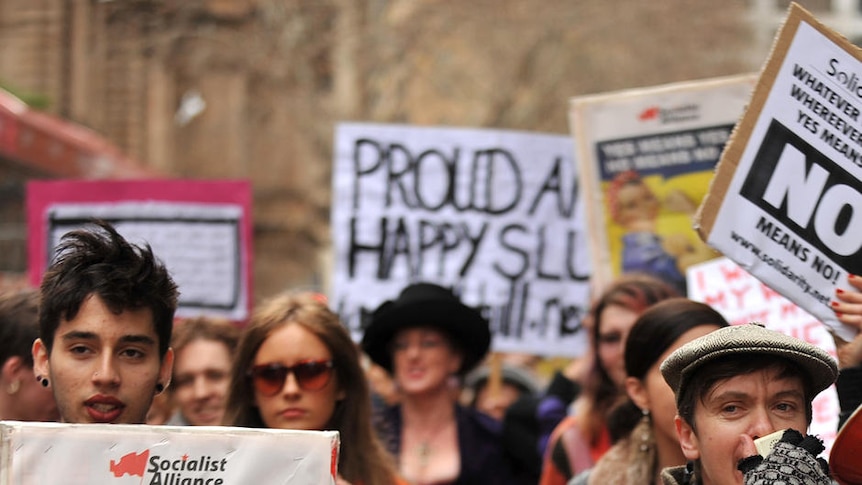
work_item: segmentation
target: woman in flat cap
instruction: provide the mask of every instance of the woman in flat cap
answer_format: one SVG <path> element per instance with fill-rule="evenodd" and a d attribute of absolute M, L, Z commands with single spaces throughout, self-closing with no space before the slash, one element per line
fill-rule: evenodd
<path fill-rule="evenodd" d="M 490 346 L 491 336 L 488 323 L 479 312 L 465 305 L 449 289 L 430 283 L 417 283 L 406 286 L 395 300 L 386 301 L 374 311 L 362 340 L 362 347 L 372 360 L 391 374 L 400 391 L 400 404 L 384 410 L 380 431 L 389 450 L 396 456 L 401 474 L 409 481 L 416 484 L 487 484 L 510 483 L 500 440 L 500 423 L 485 414 L 457 405 L 458 381 L 484 358 Z"/>

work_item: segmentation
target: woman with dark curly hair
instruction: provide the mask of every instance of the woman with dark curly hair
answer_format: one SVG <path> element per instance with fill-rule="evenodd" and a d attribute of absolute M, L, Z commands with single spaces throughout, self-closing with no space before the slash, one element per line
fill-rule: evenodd
<path fill-rule="evenodd" d="M 501 426 L 498 421 L 474 409 L 459 405 L 457 399 L 461 379 L 484 358 L 490 346 L 491 336 L 488 323 L 477 310 L 467 306 L 449 289 L 432 283 L 415 283 L 404 288 L 396 299 L 384 302 L 375 310 L 363 337 L 362 347 L 372 360 L 391 374 L 399 389 L 400 404 L 384 409 L 380 432 L 389 451 L 397 457 L 401 474 L 413 484 L 478 484 L 493 485 L 513 483 L 501 441 Z"/>

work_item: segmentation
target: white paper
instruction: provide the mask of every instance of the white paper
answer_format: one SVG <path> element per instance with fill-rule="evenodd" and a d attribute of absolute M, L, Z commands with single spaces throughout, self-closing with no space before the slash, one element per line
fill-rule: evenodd
<path fill-rule="evenodd" d="M 494 350 L 528 352 L 547 355 L 579 355 L 587 342 L 581 324 L 588 307 L 590 267 L 571 138 L 567 136 L 495 130 L 414 127 L 394 125 L 342 124 L 337 130 L 334 162 L 332 228 L 335 256 L 335 269 L 331 301 L 358 340 L 362 335 L 360 312 L 370 312 L 386 299 L 393 299 L 411 282 L 426 281 L 454 287 L 466 304 L 480 308 L 491 321 Z"/>
<path fill-rule="evenodd" d="M 43 485 L 47 484 L 90 485 L 184 485 L 188 484 L 213 485 L 244 484 L 267 485 L 319 485 L 332 483 L 338 444 L 338 433 L 334 431 L 305 431 L 219 427 L 186 427 L 131 425 L 98 425 L 47 423 L 29 423 L 6 421 L 0 423 L 2 438 L 2 456 L 0 472 L 0 485 Z"/>

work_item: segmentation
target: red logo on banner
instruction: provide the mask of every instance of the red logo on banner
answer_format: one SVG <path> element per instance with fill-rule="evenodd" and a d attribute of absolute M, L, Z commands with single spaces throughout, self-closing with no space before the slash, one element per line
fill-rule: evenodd
<path fill-rule="evenodd" d="M 139 476 L 143 478 L 149 454 L 149 450 L 147 449 L 139 454 L 132 452 L 122 456 L 118 462 L 111 460 L 110 463 L 110 470 L 114 475 L 116 477 L 121 477 L 127 474 L 131 476 Z"/>
<path fill-rule="evenodd" d="M 660 111 L 659 107 L 652 107 L 644 110 L 637 118 L 641 121 L 645 121 L 657 119 L 659 117 Z"/>

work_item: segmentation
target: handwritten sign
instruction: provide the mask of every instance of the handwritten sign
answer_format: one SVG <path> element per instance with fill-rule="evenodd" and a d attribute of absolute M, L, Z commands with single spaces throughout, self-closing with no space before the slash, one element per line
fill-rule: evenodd
<path fill-rule="evenodd" d="M 28 214 L 30 279 L 37 286 L 62 236 L 71 230 L 79 228 L 95 217 L 110 222 L 131 244 L 149 244 L 158 258 L 164 262 L 180 289 L 178 318 L 207 314 L 242 321 L 248 316 L 250 296 L 251 233 L 250 226 L 250 187 L 246 182 L 234 181 L 35 181 L 28 184 Z"/>
<path fill-rule="evenodd" d="M 332 301 L 357 339 L 361 338 L 365 317 L 384 300 L 393 299 L 410 282 L 429 281 L 453 288 L 466 304 L 479 308 L 491 323 L 494 349 L 550 355 L 578 355 L 586 345 L 582 322 L 588 307 L 590 268 L 571 139 L 565 136 L 508 131 L 367 124 L 341 124 L 337 129 L 334 165 L 332 227 L 335 255 Z"/>
<path fill-rule="evenodd" d="M 844 38 L 822 25 L 798 5 L 792 4 L 786 21 L 778 36 L 775 48 L 760 77 L 751 103 L 720 161 L 713 184 L 700 209 L 697 221 L 698 230 L 704 239 L 755 276 L 808 311 L 847 341 L 853 338 L 855 330 L 838 322 L 829 305 L 836 288 L 847 288 L 846 275 L 862 272 L 862 234 L 858 229 L 862 219 L 862 127 L 859 116 L 862 105 L 862 91 L 859 80 L 862 75 L 862 54 Z"/>
<path fill-rule="evenodd" d="M 715 165 L 750 95 L 756 76 L 745 75 L 673 84 L 572 98 L 570 112 L 572 130 L 576 143 L 590 232 L 589 244 L 595 265 L 594 280 L 603 287 L 616 275 L 626 272 L 647 272 L 674 285 L 682 295 L 686 290 L 685 272 L 689 266 L 719 256 L 700 240 L 692 228 L 692 217 L 708 189 Z"/>
<path fill-rule="evenodd" d="M 816 318 L 754 277 L 728 258 L 722 257 L 690 267 L 688 272 L 689 298 L 708 304 L 717 310 L 733 325 L 755 321 L 763 323 L 766 327 L 806 341 L 836 356 L 834 340 L 824 325 Z M 821 437 L 828 450 L 835 438 L 840 407 L 835 387 L 831 386 L 816 397 L 813 403 L 813 416 L 810 432 Z"/>

